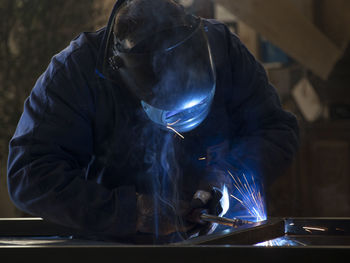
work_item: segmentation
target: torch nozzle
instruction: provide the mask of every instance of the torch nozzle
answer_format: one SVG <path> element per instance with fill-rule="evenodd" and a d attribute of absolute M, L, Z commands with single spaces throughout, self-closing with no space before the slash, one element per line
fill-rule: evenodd
<path fill-rule="evenodd" d="M 228 226 L 235 227 L 241 226 L 245 224 L 253 224 L 254 222 L 246 220 L 239 219 L 235 218 L 231 219 L 223 217 L 216 216 L 204 213 L 203 212 L 200 216 L 200 218 L 201 220 L 206 222 L 215 223 Z"/>

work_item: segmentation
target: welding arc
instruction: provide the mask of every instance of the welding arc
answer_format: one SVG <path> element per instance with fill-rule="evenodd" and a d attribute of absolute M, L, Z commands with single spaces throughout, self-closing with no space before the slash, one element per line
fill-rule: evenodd
<path fill-rule="evenodd" d="M 239 219 L 235 218 L 231 219 L 223 217 L 216 216 L 204 213 L 200 215 L 200 219 L 203 221 L 213 223 L 222 224 L 220 225 L 225 225 L 233 227 L 237 227 L 246 224 L 253 224 L 254 222 L 246 220 Z"/>

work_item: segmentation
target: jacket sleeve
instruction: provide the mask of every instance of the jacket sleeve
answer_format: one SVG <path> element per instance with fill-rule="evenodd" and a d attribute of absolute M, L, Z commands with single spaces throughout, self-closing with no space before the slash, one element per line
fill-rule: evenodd
<path fill-rule="evenodd" d="M 269 84 L 265 70 L 262 66 L 239 40 L 237 36 L 230 34 L 229 48 L 232 74 L 232 80 L 233 86 L 230 90 L 230 94 L 226 103 L 228 112 L 231 117 L 232 124 L 239 129 L 229 148 L 229 153 L 226 157 L 226 161 L 234 167 L 248 171 L 258 179 L 263 180 L 268 186 L 278 175 L 279 177 L 291 162 L 297 150 L 299 138 L 297 121 L 294 115 L 282 109 L 280 101 L 276 91 L 273 86 Z"/>
<path fill-rule="evenodd" d="M 135 232 L 136 218 L 136 195 L 133 187 L 122 187 L 112 190 L 107 189 L 94 181 L 86 180 L 86 173 L 89 162 L 93 154 L 93 144 L 94 136 L 92 127 L 94 110 L 93 99 L 86 80 L 88 77 L 78 70 L 80 66 L 73 60 L 68 59 L 63 62 L 55 57 L 46 72 L 40 77 L 25 104 L 23 113 L 9 147 L 8 172 L 8 186 L 10 197 L 17 207 L 26 212 L 66 226 L 80 229 L 92 233 L 98 233 L 113 236 L 125 236 Z"/>

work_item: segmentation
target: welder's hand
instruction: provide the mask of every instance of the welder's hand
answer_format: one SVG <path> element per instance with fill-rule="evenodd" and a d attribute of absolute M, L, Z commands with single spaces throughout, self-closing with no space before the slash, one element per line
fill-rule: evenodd
<path fill-rule="evenodd" d="M 163 202 L 157 201 L 158 205 L 156 210 L 154 199 L 154 196 L 138 194 L 137 199 L 137 231 L 143 233 L 153 234 L 157 232 L 160 235 L 168 235 L 175 232 L 186 232 L 190 229 L 193 228 L 194 224 L 189 222 L 184 221 L 183 223 L 179 223 L 179 218 L 182 218 L 183 215 L 187 214 L 190 208 L 190 203 L 182 201 L 180 201 L 179 208 L 176 213 L 173 208 Z M 157 228 L 155 227 L 157 223 Z"/>
<path fill-rule="evenodd" d="M 222 212 L 222 208 L 220 202 L 222 195 L 221 191 L 215 188 L 213 188 L 210 192 L 199 190 L 195 193 L 191 202 L 191 208 L 196 209 L 205 209 L 209 212 L 207 213 L 214 215 L 218 215 Z"/>
<path fill-rule="evenodd" d="M 189 222 L 197 224 L 191 231 L 193 234 L 197 232 L 201 235 L 205 235 L 210 231 L 212 227 L 211 223 L 200 221 L 200 215 L 204 213 L 214 215 L 218 215 L 222 212 L 222 208 L 220 202 L 222 195 L 221 191 L 215 188 L 210 190 L 212 191 L 199 190 L 195 193 L 191 202 L 191 210 L 189 214 L 188 214 L 186 218 Z"/>

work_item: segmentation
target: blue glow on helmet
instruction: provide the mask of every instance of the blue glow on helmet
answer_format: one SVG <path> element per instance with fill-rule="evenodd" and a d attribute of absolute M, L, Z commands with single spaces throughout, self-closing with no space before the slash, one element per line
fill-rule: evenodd
<path fill-rule="evenodd" d="M 199 99 L 195 98 L 188 101 L 184 101 L 181 108 L 174 110 L 165 110 L 154 107 L 144 101 L 140 101 L 142 106 L 149 119 L 160 126 L 165 129 L 169 126 L 179 132 L 187 132 L 192 130 L 199 126 L 204 120 L 207 116 L 210 110 L 211 105 L 214 97 L 215 91 L 215 85 L 210 92 L 203 99 Z"/>

